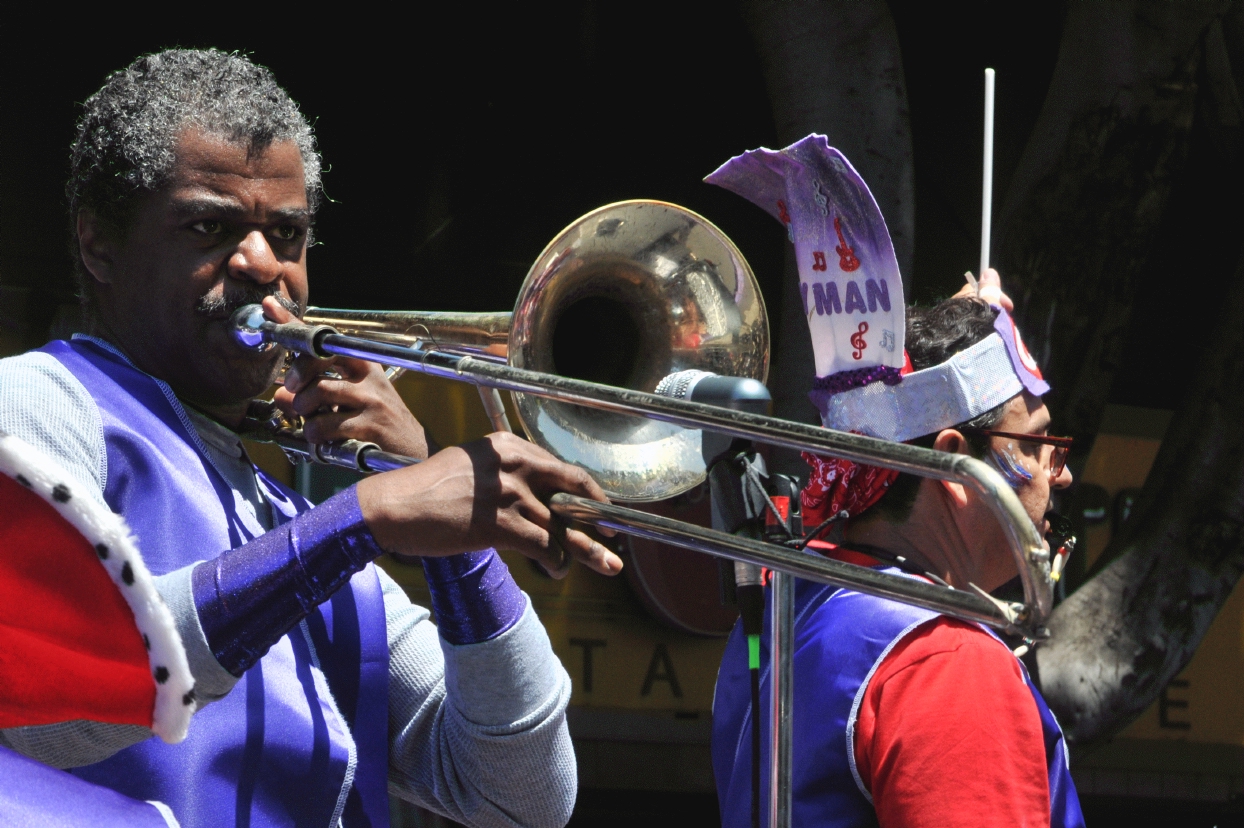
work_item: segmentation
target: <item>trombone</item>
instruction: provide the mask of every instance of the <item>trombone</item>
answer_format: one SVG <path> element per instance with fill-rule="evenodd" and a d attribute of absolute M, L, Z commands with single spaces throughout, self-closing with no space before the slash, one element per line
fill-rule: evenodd
<path fill-rule="evenodd" d="M 705 479 L 701 431 L 847 459 L 965 485 L 979 493 L 1001 523 L 1023 584 L 1024 603 L 997 600 L 977 588 L 974 593 L 835 561 L 777 544 L 708 529 L 631 509 L 564 494 L 553 495 L 549 508 L 560 517 L 755 565 L 813 581 L 850 588 L 990 626 L 1031 641 L 1042 640 L 1054 593 L 1051 556 L 1015 494 L 999 475 L 980 460 L 651 393 L 663 377 L 688 369 L 765 380 L 768 361 L 768 325 L 756 281 L 741 253 L 718 228 L 686 208 L 655 201 L 626 201 L 596 209 L 570 225 L 550 243 L 528 273 L 513 313 L 472 314 L 309 309 L 302 323 L 277 324 L 263 318 L 259 305 L 242 308 L 233 316 L 234 336 L 244 346 L 262 350 L 276 345 L 321 357 L 341 355 L 477 385 L 494 426 L 509 429 L 497 390 L 511 391 L 526 435 L 561 459 L 585 467 L 614 500 L 637 502 L 660 500 L 689 490 Z M 318 461 L 380 472 L 414 462 L 366 444 L 299 447 L 287 436 L 276 441 Z"/>

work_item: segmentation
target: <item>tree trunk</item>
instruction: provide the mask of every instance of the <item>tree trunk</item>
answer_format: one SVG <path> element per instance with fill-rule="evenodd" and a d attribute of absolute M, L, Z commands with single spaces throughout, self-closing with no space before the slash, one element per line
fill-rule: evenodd
<path fill-rule="evenodd" d="M 1043 111 L 1015 174 L 996 225 L 995 251 L 1025 330 L 1055 389 L 1048 399 L 1058 425 L 1091 446 L 1127 339 L 1138 282 L 1153 265 L 1173 191 L 1183 171 L 1197 105 L 1217 150 L 1236 168 L 1244 124 L 1237 67 L 1244 66 L 1244 15 L 1239 1 L 1118 0 L 1110 3 L 1070 3 L 1060 55 Z M 1036 652 L 1038 680 L 1073 742 L 1082 744 L 1114 733 L 1147 707 L 1188 660 L 1244 569 L 1244 269 L 1243 257 L 1238 270 L 1215 295 L 1228 299 L 1214 328 L 1212 302 L 1200 338 L 1214 345 L 1178 412 L 1132 520 L 1103 556 L 1108 566 L 1058 607 L 1050 623 L 1054 638 Z M 742 8 L 759 50 L 781 144 L 821 131 L 855 163 L 871 187 L 891 228 L 901 268 L 910 273 L 914 218 L 911 144 L 899 51 L 892 19 L 884 3 L 744 2 Z M 810 342 L 797 297 L 794 265 L 788 261 L 773 389 L 780 417 L 816 421 L 805 395 L 812 379 Z M 1168 282 L 1206 283 L 1193 267 L 1164 276 Z"/>
<path fill-rule="evenodd" d="M 1144 711 L 1187 663 L 1244 570 L 1244 382 L 1244 260 L 1242 256 L 1212 345 L 1195 383 L 1170 426 L 1134 514 L 1106 554 L 1120 553 L 1107 567 L 1065 600 L 1050 618 L 1051 641 L 1036 650 L 1040 687 L 1073 743 L 1083 744 L 1112 735 Z"/>
<path fill-rule="evenodd" d="M 776 125 L 779 149 L 813 132 L 827 134 L 830 145 L 841 150 L 866 180 L 887 222 L 908 293 L 914 234 L 913 162 L 905 83 L 896 28 L 887 4 L 881 0 L 842 2 L 743 0 L 742 10 L 757 47 Z M 807 397 L 814 377 L 811 341 L 798 292 L 798 277 L 792 253 L 788 250 L 780 309 L 778 337 L 770 387 L 777 417 L 819 424 L 819 416 Z M 795 453 L 773 458 L 775 470 L 806 474 L 806 469 Z"/>
<path fill-rule="evenodd" d="M 1046 399 L 1057 426 L 1087 448 L 1096 432 L 1125 343 L 1137 282 L 1151 251 L 1162 242 L 1161 225 L 1172 187 L 1183 166 L 1195 107 L 1201 38 L 1208 25 L 1226 7 L 1224 2 L 1167 3 L 1162 0 L 1129 0 L 1119 2 L 1070 4 L 1058 61 L 1045 105 L 1014 176 L 997 225 L 997 259 L 1009 294 L 1016 299 L 1017 318 L 1053 389 Z"/>
<path fill-rule="evenodd" d="M 1172 237 L 1171 192 L 1191 175 L 1235 175 L 1243 116 L 1232 61 L 1244 47 L 1239 4 L 1132 2 L 1072 4 L 1050 93 L 1006 201 L 999 227 L 1000 259 L 1020 316 L 1054 389 L 1048 399 L 1057 425 L 1090 446 L 1125 349 L 1137 290 L 1142 283 L 1169 288 L 1202 305 L 1186 365 L 1198 373 L 1183 398 L 1131 520 L 1102 556 L 1099 573 L 1061 604 L 1050 619 L 1051 640 L 1036 651 L 1038 681 L 1073 743 L 1082 745 L 1110 736 L 1142 713 L 1189 660 L 1244 568 L 1244 257 L 1233 274 L 1202 272 L 1197 265 L 1213 258 L 1200 249 L 1186 258 L 1166 256 L 1169 246 L 1205 243 Z M 1195 115 L 1221 158 L 1198 166 L 1184 163 Z M 1240 256 L 1238 236 L 1206 242 L 1230 247 Z"/>

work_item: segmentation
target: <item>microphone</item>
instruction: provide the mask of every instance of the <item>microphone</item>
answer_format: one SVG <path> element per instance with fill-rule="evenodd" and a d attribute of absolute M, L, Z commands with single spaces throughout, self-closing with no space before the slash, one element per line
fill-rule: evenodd
<path fill-rule="evenodd" d="M 654 392 L 660 395 L 749 413 L 765 415 L 770 414 L 772 399 L 769 390 L 761 383 L 753 379 L 720 375 L 710 372 L 698 370 L 684 370 L 667 375 L 658 385 Z M 731 449 L 736 441 L 731 437 L 704 430 L 702 434 L 702 453 L 707 467 L 712 468 L 715 462 Z"/>
<path fill-rule="evenodd" d="M 749 441 L 703 430 L 701 445 L 709 483 L 713 529 L 752 536 L 758 521 L 761 526 L 767 525 L 769 516 L 765 482 L 769 480 L 763 457 L 754 451 Z M 659 395 L 756 414 L 770 414 L 772 396 L 763 384 L 753 379 L 725 376 L 698 370 L 686 370 L 667 375 L 654 390 Z M 724 603 L 735 603 L 739 607 L 744 634 L 748 639 L 749 672 L 753 710 L 760 710 L 759 651 L 765 604 L 761 567 L 752 564 L 720 561 L 719 575 Z M 752 728 L 753 802 L 760 803 L 760 717 L 755 715 Z M 758 825 L 758 810 L 754 807 L 755 821 Z"/>
<path fill-rule="evenodd" d="M 663 396 L 763 415 L 770 412 L 772 399 L 768 389 L 755 379 L 719 375 L 715 373 L 693 369 L 676 372 L 668 375 L 656 386 L 655 393 Z"/>

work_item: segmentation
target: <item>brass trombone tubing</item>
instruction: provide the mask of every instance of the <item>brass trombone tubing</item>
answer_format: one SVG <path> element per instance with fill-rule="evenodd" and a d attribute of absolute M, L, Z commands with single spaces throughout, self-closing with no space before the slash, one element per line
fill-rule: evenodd
<path fill-rule="evenodd" d="M 272 435 L 265 435 L 262 439 L 276 444 L 288 455 L 292 454 L 303 460 L 341 467 L 364 473 L 377 473 L 399 469 L 419 463 L 418 459 L 383 451 L 374 443 L 351 440 L 329 443 L 313 444 L 297 436 L 279 433 Z"/>
<path fill-rule="evenodd" d="M 960 617 L 959 611 L 969 612 L 969 619 L 1036 638 L 1044 636 L 1043 624 L 1052 608 L 1049 569 L 1050 558 L 1033 523 L 1013 491 L 994 470 L 975 458 L 880 440 L 874 438 L 627 389 L 531 371 L 455 353 L 396 344 L 336 333 L 332 327 L 289 323 L 280 325 L 264 319 L 255 305 L 234 313 L 235 335 L 240 344 L 258 348 L 270 343 L 323 357 L 338 355 L 370 360 L 426 374 L 623 414 L 638 415 L 693 429 L 703 429 L 786 448 L 820 453 L 927 477 L 961 483 L 979 492 L 1000 522 L 1019 571 L 1026 602 L 1022 605 L 999 602 L 982 594 L 923 585 L 939 593 L 924 604 L 926 593 L 907 593 L 908 579 L 826 560 L 827 570 L 807 568 L 816 557 L 785 549 L 794 558 L 768 561 L 738 558 L 829 584 L 882 588 L 872 580 L 881 577 L 895 590 L 890 597 Z M 752 553 L 730 544 L 743 540 L 717 533 L 733 554 L 692 547 L 726 557 Z M 871 573 L 859 581 L 854 570 Z"/>
<path fill-rule="evenodd" d="M 899 576 L 834 560 L 777 544 L 730 534 L 628 508 L 561 493 L 550 498 L 550 509 L 561 517 L 608 528 L 631 535 L 781 571 L 807 580 L 851 589 L 944 613 L 960 619 L 1013 631 L 1017 625 L 1003 616 L 1002 611 L 988 599 L 971 592 L 946 588 L 909 577 Z"/>

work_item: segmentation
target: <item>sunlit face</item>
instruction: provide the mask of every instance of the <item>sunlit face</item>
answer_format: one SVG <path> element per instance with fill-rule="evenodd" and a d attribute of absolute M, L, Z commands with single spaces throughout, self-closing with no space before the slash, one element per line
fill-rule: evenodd
<path fill-rule="evenodd" d="M 1054 447 L 1010 438 L 989 436 L 990 450 L 998 453 L 994 461 L 1000 468 L 1008 464 L 1018 473 L 1003 475 L 1010 480 L 1025 511 L 1043 538 L 1050 528 L 1045 516 L 1052 506 L 1051 490 L 1065 488 L 1072 483 L 1071 472 L 1064 467 L 1056 478 L 1051 473 Z M 970 579 L 988 591 L 996 588 L 1017 576 L 1015 559 L 1007 552 L 1008 545 L 1000 523 L 988 505 L 975 494 L 970 494 L 965 511 L 960 512 L 963 540 L 970 549 L 974 568 Z M 1049 411 L 1039 398 L 1025 392 L 1007 402 L 1002 421 L 990 430 L 1046 436 L 1050 425 Z M 959 450 L 966 451 L 965 441 Z"/>
<path fill-rule="evenodd" d="M 181 134 L 170 184 L 144 198 L 124 240 L 111 249 L 106 267 L 88 267 L 96 277 L 99 324 L 143 370 L 168 382 L 181 397 L 206 406 L 232 404 L 256 396 L 272 382 L 281 354 L 278 348 L 261 355 L 241 349 L 230 337 L 227 319 L 233 308 L 275 293 L 288 307 L 305 307 L 307 297 L 306 244 L 310 220 L 301 155 L 295 142 L 278 142 L 251 156 L 247 144 L 236 144 L 194 128 Z"/>
<path fill-rule="evenodd" d="M 1018 498 L 1043 537 L 1051 528 L 1043 516 L 1052 508 L 1051 491 L 1066 488 L 1073 482 L 1070 470 L 1064 467 L 1056 478 L 1051 473 L 1054 447 L 1037 443 L 995 436 L 988 439 L 999 465 L 1010 463 L 1020 471 L 1020 475 L 1012 478 Z M 1003 420 L 992 430 L 1022 434 L 1048 436 L 1051 416 L 1041 399 L 1026 392 L 1008 402 Z"/>

